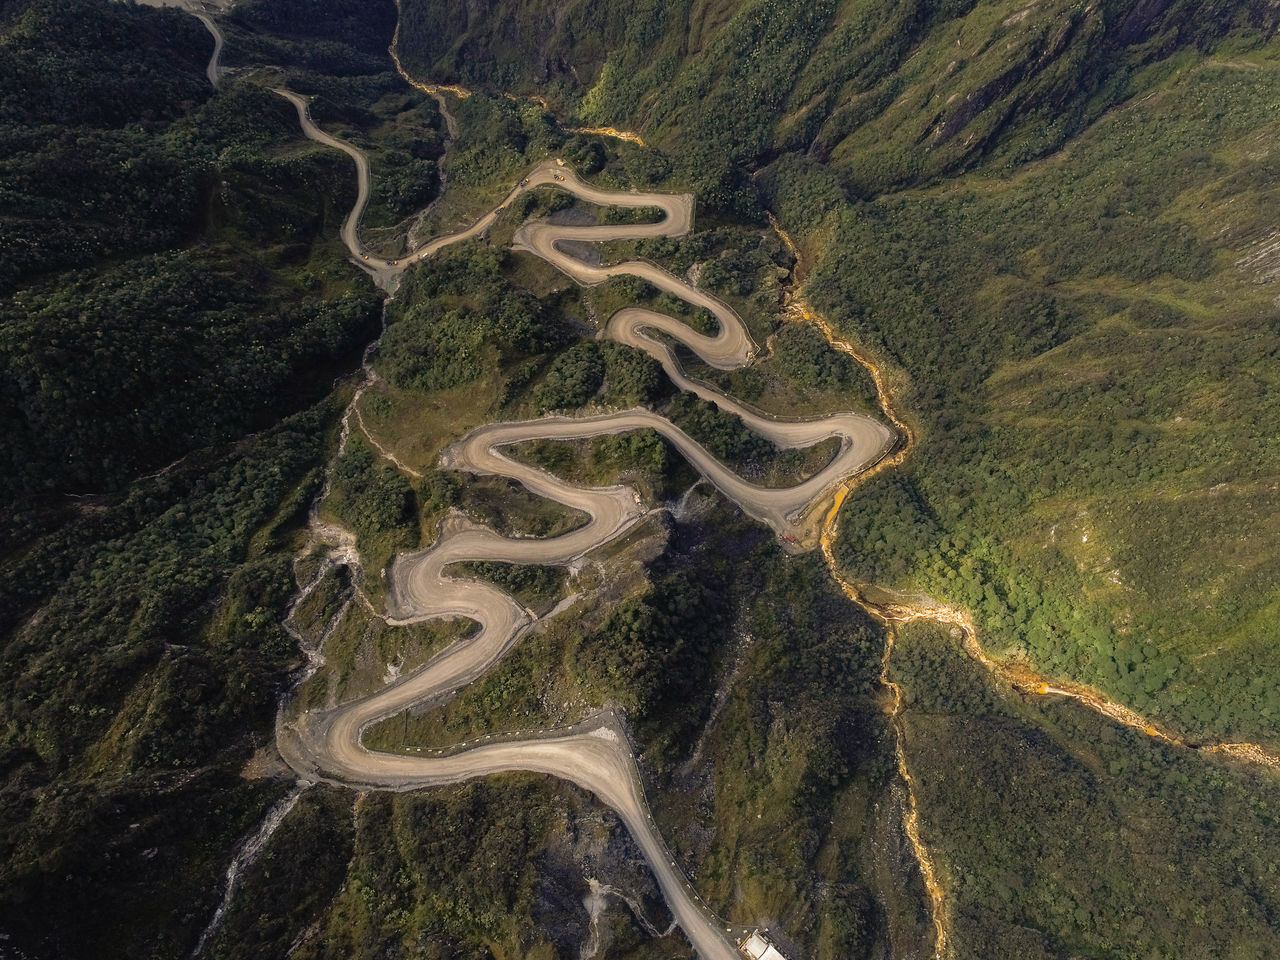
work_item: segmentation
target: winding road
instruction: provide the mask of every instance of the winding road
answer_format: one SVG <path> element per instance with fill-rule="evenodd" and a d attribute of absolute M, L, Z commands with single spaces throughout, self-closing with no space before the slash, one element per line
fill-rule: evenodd
<path fill-rule="evenodd" d="M 307 99 L 291 91 L 281 88 L 271 88 L 274 92 L 288 100 L 296 107 L 301 127 L 306 137 L 348 154 L 355 161 L 357 169 L 357 199 L 344 221 L 341 230 L 341 238 L 357 264 L 371 274 L 382 288 L 391 288 L 402 270 L 389 267 L 381 272 L 372 264 L 359 241 L 358 228 L 370 195 L 370 170 L 366 155 L 357 148 L 324 132 L 312 120 Z"/>
<path fill-rule="evenodd" d="M 206 75 L 211 85 L 215 88 L 219 87 L 222 74 L 221 61 L 225 38 L 221 30 L 208 11 L 224 12 L 222 3 L 205 0 L 140 0 L 144 5 L 160 8 L 167 7 L 180 9 L 188 13 L 200 21 L 213 38 L 214 46 L 206 70 Z"/>
<path fill-rule="evenodd" d="M 213 87 L 217 88 L 220 84 L 221 74 L 220 61 L 224 43 L 224 36 L 214 20 L 203 12 L 193 14 L 200 20 L 212 36 L 214 40 L 214 47 L 206 71 L 206 75 Z"/>
<path fill-rule="evenodd" d="M 816 544 L 825 502 L 838 486 L 885 455 L 896 439 L 893 431 L 875 419 L 851 413 L 806 420 L 775 419 L 748 409 L 714 388 L 688 377 L 656 332 L 674 338 L 715 368 L 731 369 L 751 362 L 756 349 L 741 319 L 725 303 L 650 263 L 630 262 L 601 267 L 587 265 L 560 250 L 562 241 L 592 242 L 681 235 L 691 230 L 694 200 L 690 195 L 609 192 L 585 183 L 557 161 L 540 163 L 494 209 L 464 231 L 430 241 L 396 262 L 372 257 L 359 241 L 358 224 L 369 194 L 369 165 L 360 151 L 316 128 L 303 97 L 283 89 L 275 91 L 293 102 L 306 136 L 351 155 L 357 164 L 358 199 L 342 226 L 342 237 L 354 261 L 386 289 L 394 290 L 404 269 L 444 247 L 482 234 L 521 191 L 552 185 L 598 206 L 655 207 L 664 215 L 655 223 L 566 227 L 541 220 L 523 225 L 512 244 L 545 260 L 582 285 L 596 284 L 615 276 L 636 276 L 715 315 L 719 329 L 714 336 L 697 333 L 676 319 L 643 308 L 624 308 L 610 317 L 600 334 L 650 353 L 677 385 L 735 414 L 781 448 L 802 448 L 835 436 L 841 447 L 831 462 L 814 476 L 788 488 L 763 488 L 743 480 L 667 419 L 643 408 L 580 418 L 554 417 L 481 426 L 442 453 L 442 468 L 513 478 L 535 494 L 586 513 L 587 524 L 552 539 L 511 539 L 472 524 L 448 524 L 431 549 L 398 558 L 392 567 L 388 619 L 394 623 L 461 617 L 477 622 L 479 629 L 438 654 L 421 669 L 369 696 L 280 723 L 276 736 L 281 753 L 301 777 L 370 789 L 408 790 L 508 771 L 536 772 L 568 780 L 596 795 L 618 813 L 645 856 L 676 919 L 701 957 L 707 960 L 730 960 L 739 954 L 672 859 L 648 812 L 631 750 L 621 730 L 606 711 L 583 727 L 565 731 L 546 731 L 513 741 L 493 742 L 428 757 L 375 752 L 362 745 L 362 734 L 370 725 L 408 709 L 445 698 L 489 670 L 535 621 L 511 595 L 486 582 L 446 576 L 445 569 L 461 561 L 483 560 L 565 566 L 628 530 L 647 513 L 629 487 L 581 488 L 504 454 L 506 446 L 536 439 L 576 439 L 648 428 L 662 433 L 704 477 L 751 516 L 769 525 L 792 551 Z"/>
<path fill-rule="evenodd" d="M 754 410 L 686 374 L 662 336 L 676 340 L 713 368 L 732 369 L 751 363 L 757 351 L 742 320 L 723 302 L 651 263 L 636 261 L 595 267 L 569 255 L 559 245 L 684 235 L 692 228 L 694 198 L 689 195 L 605 191 L 581 180 L 558 160 L 538 164 L 496 207 L 465 230 L 429 241 L 398 260 L 378 257 L 361 245 L 358 229 L 370 195 L 370 166 L 363 151 L 323 131 L 312 121 L 307 100 L 287 89 L 274 90 L 295 106 L 304 135 L 353 158 L 357 171 L 357 198 L 340 231 L 353 262 L 391 293 L 407 267 L 452 244 L 482 235 L 522 191 L 553 186 L 599 206 L 659 209 L 662 219 L 644 224 L 565 226 L 537 220 L 520 226 L 512 247 L 539 257 L 583 286 L 622 276 L 634 276 L 715 316 L 716 334 L 702 335 L 675 318 L 640 307 L 623 308 L 609 317 L 599 335 L 650 353 L 676 386 L 736 415 L 780 449 L 806 448 L 831 437 L 840 439 L 839 452 L 819 473 L 789 488 L 762 488 L 742 479 L 671 422 L 644 408 L 580 418 L 555 417 L 482 426 L 442 453 L 443 468 L 514 478 L 533 493 L 588 514 L 589 523 L 553 540 L 510 539 L 477 525 L 449 523 L 433 548 L 398 558 L 392 567 L 387 622 L 402 623 L 444 618 L 470 618 L 480 629 L 439 653 L 420 669 L 372 694 L 329 709 L 308 711 L 276 725 L 279 751 L 305 784 L 324 781 L 361 788 L 400 791 L 453 783 L 500 772 L 532 772 L 569 780 L 615 809 L 649 863 L 667 903 L 698 954 L 706 960 L 739 958 L 723 924 L 699 898 L 665 846 L 646 804 L 636 762 L 621 726 L 608 710 L 570 729 L 536 732 L 503 741 L 488 737 L 425 757 L 371 751 L 362 744 L 363 731 L 381 719 L 446 698 L 490 669 L 536 621 L 532 613 L 493 584 L 444 575 L 452 563 L 481 560 L 565 566 L 627 531 L 647 513 L 630 487 L 580 488 L 505 455 L 502 448 L 536 439 L 569 440 L 643 429 L 659 431 L 709 481 L 750 516 L 768 525 L 793 552 L 820 544 L 833 574 L 849 596 L 881 618 L 891 630 L 882 665 L 882 681 L 894 693 L 896 723 L 902 695 L 887 673 L 894 624 L 927 618 L 961 628 L 966 652 L 1024 692 L 1071 697 L 1105 715 L 1171 743 L 1280 768 L 1280 758 L 1251 743 L 1191 744 L 1083 685 L 1057 684 L 986 656 L 968 615 L 950 608 L 870 604 L 860 588 L 842 577 L 832 551 L 840 505 L 854 478 L 901 461 L 913 444 L 909 429 L 896 417 L 879 374 L 875 379 L 884 409 L 908 441 L 889 459 L 898 434 L 877 420 L 851 412 L 813 419 L 777 419 Z M 896 757 L 910 803 L 904 822 L 931 899 L 938 958 L 947 945 L 942 894 L 920 835 L 915 793 L 899 728 Z M 230 866 L 225 897 L 192 954 L 199 955 L 232 899 L 235 874 L 261 847 L 298 798 L 300 789 L 279 805 Z M 142 0 L 154 6 L 177 6 L 199 19 L 215 41 L 205 73 L 213 87 L 219 87 L 224 36 L 200 0 Z M 440 100 L 451 137 L 457 132 L 438 89 L 414 83 Z M 862 360 L 824 326 L 828 340 Z M 598 132 L 642 142 L 636 136 L 606 128 Z"/>

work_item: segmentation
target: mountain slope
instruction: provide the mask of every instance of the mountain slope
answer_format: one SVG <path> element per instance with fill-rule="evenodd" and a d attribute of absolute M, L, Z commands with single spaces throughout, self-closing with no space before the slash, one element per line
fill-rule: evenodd
<path fill-rule="evenodd" d="M 634 129 L 699 164 L 729 160 L 753 166 L 781 152 L 806 152 L 837 170 L 855 193 L 875 192 L 962 169 L 996 151 L 1011 165 L 1054 149 L 1109 107 L 1141 88 L 1143 70 L 1183 51 L 1203 50 L 1229 34 L 1249 45 L 1276 26 L 1277 7 L 1257 0 L 1156 0 L 1152 2 L 972 2 L 880 4 L 866 0 L 772 0 L 613 4 L 588 0 L 423 4 L 405 2 L 399 40 L 407 68 L 437 81 L 482 84 L 511 93 L 539 93 L 590 123 Z"/>

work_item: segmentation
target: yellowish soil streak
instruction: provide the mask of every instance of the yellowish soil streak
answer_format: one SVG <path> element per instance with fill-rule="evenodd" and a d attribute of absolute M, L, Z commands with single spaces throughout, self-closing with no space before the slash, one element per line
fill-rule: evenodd
<path fill-rule="evenodd" d="M 446 93 L 450 93 L 462 100 L 471 97 L 473 92 L 467 88 L 457 85 L 425 83 L 412 77 L 403 66 L 398 54 L 398 23 L 389 52 L 398 72 L 410 85 L 437 98 Z M 564 129 L 569 133 L 606 136 L 644 146 L 645 142 L 639 134 L 609 126 L 598 127 L 569 127 Z M 528 95 L 521 97 L 508 93 L 503 93 L 506 98 L 514 101 L 527 100 L 537 104 L 545 111 L 550 111 L 550 106 L 547 100 L 539 95 Z"/>
<path fill-rule="evenodd" d="M 398 46 L 399 40 L 399 18 L 397 18 L 397 25 L 388 51 L 400 76 L 412 86 L 435 97 L 447 92 L 455 95 L 462 99 L 468 98 L 473 94 L 469 89 L 456 85 L 445 85 L 424 83 L 415 79 L 404 67 L 400 59 Z"/>
<path fill-rule="evenodd" d="M 946 923 L 945 895 L 930 853 L 921 836 L 916 786 L 906 758 L 901 689 L 888 675 L 895 636 L 894 621 L 866 599 L 861 590 L 842 574 L 833 552 L 837 536 L 840 510 L 851 491 L 877 473 L 901 464 L 914 445 L 914 432 L 899 413 L 885 377 L 879 366 L 845 339 L 838 336 L 828 321 L 813 309 L 797 288 L 788 296 L 785 309 L 786 319 L 792 322 L 808 323 L 819 329 L 832 347 L 849 355 L 867 370 L 873 381 L 881 409 L 898 431 L 900 439 L 893 452 L 836 489 L 820 535 L 820 547 L 832 577 L 848 597 L 883 622 L 886 628 L 886 641 L 881 660 L 880 683 L 890 693 L 892 722 L 895 730 L 895 754 L 898 772 L 907 792 L 902 826 L 914 853 L 930 903 L 930 912 L 935 931 L 934 959 L 945 958 L 949 938 Z M 770 212 L 771 224 L 790 251 L 799 258 L 796 245 Z"/>
<path fill-rule="evenodd" d="M 789 321 L 808 323 L 819 329 L 832 347 L 847 354 L 865 368 L 873 380 L 882 410 L 902 437 L 892 454 L 838 487 L 821 533 L 820 546 L 832 577 L 847 596 L 885 625 L 887 633 L 879 680 L 890 693 L 893 722 L 897 736 L 896 755 L 899 773 L 908 791 L 903 826 L 914 851 L 930 901 L 935 931 L 935 958 L 944 958 L 948 942 L 944 895 L 930 853 L 921 839 L 915 785 L 904 751 L 905 733 L 901 720 L 902 698 L 900 687 L 889 678 L 890 661 L 897 625 L 924 619 L 958 628 L 963 651 L 985 668 L 1023 694 L 1054 695 L 1073 699 L 1098 713 L 1159 740 L 1209 754 L 1221 754 L 1280 771 L 1280 757 L 1257 744 L 1246 742 L 1193 743 L 1090 687 L 1067 681 L 1050 681 L 1022 662 L 995 660 L 982 648 L 970 613 L 939 603 L 909 603 L 904 600 L 874 601 L 842 572 L 834 555 L 840 510 L 849 494 L 876 473 L 900 465 L 916 445 L 916 435 L 900 413 L 884 373 L 873 359 L 836 333 L 827 319 L 811 307 L 797 288 L 788 298 L 785 310 Z M 770 212 L 769 221 L 786 246 L 798 257 L 797 246 Z"/>
<path fill-rule="evenodd" d="M 606 136 L 634 143 L 640 146 L 644 146 L 645 142 L 639 135 L 631 131 L 619 130 L 611 126 L 602 127 L 580 127 L 566 128 L 568 132 L 581 134 Z"/>
<path fill-rule="evenodd" d="M 1280 757 L 1257 744 L 1246 742 L 1195 742 L 1183 738 L 1133 710 L 1110 699 L 1092 687 L 1068 681 L 1050 681 L 1021 661 L 997 660 L 988 655 L 979 642 L 970 613 L 939 603 L 908 603 L 901 599 L 885 602 L 871 602 L 860 588 L 846 581 L 836 564 L 832 549 L 837 531 L 839 509 L 850 492 L 876 473 L 903 462 L 917 441 L 909 425 L 902 419 L 884 375 L 873 360 L 836 334 L 827 320 L 811 308 L 797 290 L 786 305 L 789 319 L 814 324 L 824 335 L 832 347 L 849 355 L 866 368 L 874 382 L 882 409 L 904 438 L 894 453 L 849 481 L 836 491 L 834 503 L 827 516 L 820 544 L 832 573 L 852 599 L 889 625 L 926 619 L 960 628 L 964 652 L 1022 693 L 1063 696 L 1074 699 L 1101 714 L 1165 742 L 1209 753 L 1220 753 L 1280 769 Z M 776 230 L 794 254 L 796 245 L 769 214 Z"/>
<path fill-rule="evenodd" d="M 935 930 L 934 960 L 945 958 L 948 942 L 944 891 L 937 877 L 937 872 L 928 849 L 922 840 L 915 782 L 908 765 L 905 750 L 905 729 L 902 719 L 902 695 L 900 686 L 889 678 L 889 671 L 893 645 L 896 638 L 895 619 L 885 615 L 881 607 L 868 601 L 860 589 L 843 575 L 832 552 L 838 533 L 839 511 L 855 482 L 851 481 L 836 491 L 833 504 L 825 520 L 820 541 L 822 553 L 833 578 L 847 596 L 882 622 L 886 628 L 886 641 L 881 660 L 880 683 L 890 692 L 892 721 L 895 732 L 895 754 L 898 771 L 906 790 L 906 806 L 903 818 L 904 831 L 912 847 L 930 903 L 930 911 Z"/>

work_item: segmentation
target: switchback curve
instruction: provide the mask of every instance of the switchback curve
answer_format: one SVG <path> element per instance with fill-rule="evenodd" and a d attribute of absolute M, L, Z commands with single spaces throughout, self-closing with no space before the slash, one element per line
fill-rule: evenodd
<path fill-rule="evenodd" d="M 649 334 L 656 330 L 677 340 L 711 365 L 727 370 L 751 362 L 756 350 L 742 320 L 724 302 L 644 261 L 595 268 L 565 254 L 558 245 L 563 241 L 596 242 L 686 233 L 692 226 L 693 198 L 687 195 L 607 192 L 584 182 L 557 161 L 542 162 L 491 211 L 466 230 L 428 242 L 397 262 L 371 261 L 355 232 L 368 194 L 368 164 L 358 150 L 316 129 L 300 96 L 279 89 L 296 106 L 306 135 L 355 157 L 361 186 L 356 204 L 343 226 L 343 238 L 354 260 L 392 290 L 404 269 L 447 245 L 482 234 L 520 191 L 551 184 L 597 205 L 659 208 L 664 217 L 656 223 L 570 227 L 539 221 L 523 225 L 513 244 L 546 260 L 581 284 L 599 283 L 613 276 L 634 275 L 713 313 L 720 327 L 715 336 L 700 335 L 675 319 L 641 308 L 622 309 L 606 322 L 602 335 L 647 351 L 659 361 L 676 384 L 733 413 L 780 447 L 806 447 L 829 437 L 840 438 L 840 450 L 830 464 L 807 480 L 788 488 L 761 488 L 740 478 L 667 419 L 642 408 L 582 418 L 560 417 L 481 426 L 443 454 L 442 467 L 515 478 L 533 493 L 587 513 L 589 523 L 553 540 L 509 539 L 483 528 L 447 529 L 431 549 L 398 559 L 392 567 L 391 622 L 464 617 L 480 625 L 473 635 L 450 646 L 416 672 L 374 694 L 327 710 L 309 711 L 277 728 L 280 752 L 304 779 L 329 781 L 370 789 L 407 790 L 514 770 L 549 774 L 578 784 L 615 809 L 644 853 L 675 917 L 700 955 L 711 960 L 730 960 L 738 954 L 671 859 L 647 811 L 631 751 L 619 729 L 604 715 L 589 729 L 543 732 L 532 737 L 424 757 L 370 751 L 361 743 L 362 731 L 383 718 L 448 696 L 489 669 L 533 623 L 533 616 L 504 591 L 484 582 L 445 576 L 446 566 L 477 559 L 564 566 L 627 530 L 645 514 L 635 493 L 626 487 L 580 488 L 502 454 L 502 447 L 532 439 L 570 439 L 649 428 L 660 431 L 704 477 L 753 517 L 768 524 L 792 551 L 816 545 L 825 502 L 839 485 L 880 458 L 894 445 L 895 433 L 875 419 L 852 413 L 805 420 L 783 420 L 762 415 L 684 374 L 667 346 Z"/>

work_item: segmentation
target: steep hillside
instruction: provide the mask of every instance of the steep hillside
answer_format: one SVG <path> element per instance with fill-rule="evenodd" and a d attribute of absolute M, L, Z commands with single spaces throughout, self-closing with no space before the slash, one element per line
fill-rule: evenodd
<path fill-rule="evenodd" d="M 1109 107 L 1143 88 L 1149 69 L 1185 51 L 1204 51 L 1226 36 L 1247 47 L 1275 26 L 1277 9 L 1261 1 L 1159 0 L 1152 2 L 970 2 L 882 4 L 865 0 L 693 0 L 615 4 L 585 0 L 424 4 L 406 0 L 399 39 L 404 62 L 413 73 L 440 81 L 484 85 L 507 92 L 539 94 L 588 123 L 635 129 L 696 166 L 731 161 L 751 167 L 781 152 L 806 153 L 836 169 L 854 194 L 871 193 L 953 172 L 995 152 L 1010 166 L 1053 150 Z"/>
<path fill-rule="evenodd" d="M 422 9 L 408 2 L 399 38 L 405 61 L 433 77 L 544 95 L 584 121 L 634 128 L 672 155 L 674 168 L 709 208 L 751 214 L 770 207 L 805 250 L 808 296 L 884 365 L 918 434 L 919 451 L 849 501 L 839 557 L 856 579 L 969 608 L 996 651 L 1090 685 L 1196 739 L 1276 740 L 1275 552 L 1269 548 L 1280 459 L 1267 424 L 1275 411 L 1275 163 L 1270 142 L 1279 71 L 1274 4 L 1184 2 L 1069 4 L 684 3 L 630 6 L 533 2 L 459 6 L 429 40 L 418 41 Z"/>
<path fill-rule="evenodd" d="M 746 367 L 718 370 L 681 348 L 689 374 L 780 418 L 854 410 L 906 423 L 894 456 L 844 498 L 819 552 L 801 555 L 718 495 L 656 431 L 523 443 L 508 452 L 580 486 L 632 485 L 644 519 L 561 568 L 485 561 L 450 566 L 509 590 L 537 624 L 474 683 L 365 728 L 365 745 L 420 760 L 484 738 L 512 739 L 617 710 L 656 829 L 706 911 L 736 930 L 767 924 L 792 960 L 904 957 L 1162 960 L 1280 955 L 1280 550 L 1280 204 L 1278 4 L 1264 0 L 876 2 L 869 0 L 401 0 L 245 0 L 223 18 L 230 75 L 205 83 L 210 37 L 190 15 L 104 0 L 0 0 L 0 928 L 0 953 L 30 958 L 177 957 L 690 957 L 633 835 L 594 795 L 549 777 L 510 773 L 403 795 L 302 784 L 274 748 L 275 722 L 390 687 L 472 628 L 462 621 L 394 622 L 380 616 L 394 556 L 443 538 L 441 519 L 532 539 L 576 529 L 584 515 L 502 479 L 440 468 L 442 451 L 478 424 L 649 407 L 754 484 L 785 487 L 831 460 L 836 441 L 780 452 L 728 413 L 677 389 L 653 357 L 597 335 L 621 306 L 651 307 L 708 334 L 712 315 L 631 275 L 584 287 L 514 243 L 527 219 L 579 226 L 644 222 L 653 210 L 597 207 L 549 182 L 501 201 L 534 165 L 558 156 L 596 188 L 695 191 L 699 212 L 689 234 L 575 246 L 600 264 L 645 259 L 732 305 L 761 349 Z M 267 88 L 284 84 L 309 98 L 313 119 L 365 152 L 374 176 L 360 240 L 387 259 L 496 210 L 488 230 L 412 266 L 388 308 L 338 240 L 355 192 L 349 157 L 299 138 L 297 113 Z M 388 49 L 395 31 L 408 76 L 475 89 L 437 102 L 397 73 Z M 344 537 L 331 555 L 302 531 L 323 527 Z M 585 128 L 638 130 L 644 145 Z"/>
<path fill-rule="evenodd" d="M 260 85 L 231 83 L 214 90 L 205 76 L 213 41 L 199 21 L 182 12 L 94 0 L 26 0 L 0 5 L 0 515 L 1 808 L 0 953 L 31 957 L 186 956 L 211 913 L 233 848 L 286 787 L 242 778 L 239 769 L 271 729 L 276 694 L 298 654 L 280 623 L 292 586 L 290 537 L 312 493 L 341 409 L 333 378 L 358 364 L 359 351 L 378 328 L 381 300 L 340 252 L 336 229 L 353 196 L 350 166 L 326 152 L 301 148 L 294 109 Z M 361 82 L 421 102 L 384 59 Z M 331 56 L 351 64 L 358 55 L 334 41 Z"/>
<path fill-rule="evenodd" d="M 1009 178 L 970 177 L 938 189 L 885 196 L 843 215 L 810 285 L 814 300 L 876 353 L 900 364 L 903 400 L 920 420 L 921 449 L 900 474 L 876 480 L 849 505 L 843 561 L 865 581 L 926 591 L 973 610 L 993 649 L 1028 660 L 1053 676 L 1076 678 L 1196 739 L 1276 740 L 1280 654 L 1275 641 L 1280 561 L 1274 548 L 1280 456 L 1274 437 L 1280 321 L 1264 252 L 1276 234 L 1277 170 L 1270 130 L 1280 79 L 1272 60 L 1190 61 L 1141 99 L 1107 115 L 1064 151 Z"/>
<path fill-rule="evenodd" d="M 704 216 L 758 219 L 769 210 L 800 246 L 803 298 L 877 363 L 913 435 L 905 460 L 856 488 L 844 504 L 834 555 L 845 577 L 875 604 L 943 610 L 957 627 L 927 656 L 902 645 L 906 759 L 920 777 L 923 840 L 940 851 L 940 882 L 957 956 L 989 956 L 992 944 L 1025 956 L 1230 956 L 1234 941 L 1265 952 L 1280 890 L 1259 862 L 1243 868 L 1245 928 L 1200 937 L 1189 918 L 1221 903 L 1251 835 L 1271 850 L 1276 823 L 1266 810 L 1280 748 L 1280 593 L 1277 404 L 1280 319 L 1275 108 L 1280 96 L 1277 6 L 1263 3 L 911 4 L 747 2 L 615 5 L 526 2 L 457 5 L 427 39 L 423 5 L 407 2 L 400 31 L 401 57 L 421 77 L 542 98 L 577 123 L 632 129 L 669 159 L 671 181 L 696 188 Z M 1097 844 L 1098 836 L 1147 836 L 1154 807 L 1173 811 L 1159 842 L 1128 846 L 1085 878 L 1060 851 Z M 1194 858 L 1222 888 L 1197 908 L 1203 890 L 1138 879 L 1155 861 L 1177 875 Z M 1091 901 L 1086 888 L 1102 879 L 1116 889 L 1142 889 L 1141 903 L 1118 913 Z M 1134 725 L 1131 732 L 1041 692 L 1065 689 Z M 1049 764 L 1070 786 L 1052 799 L 1024 786 Z M 1024 817 L 975 815 L 998 794 Z M 962 641 L 988 660 L 954 662 Z M 1135 770 L 1154 781 L 1144 794 L 1125 777 Z M 1252 755 L 1252 765 L 1223 758 L 1223 747 Z M 963 676 L 964 696 L 946 693 Z"/>

